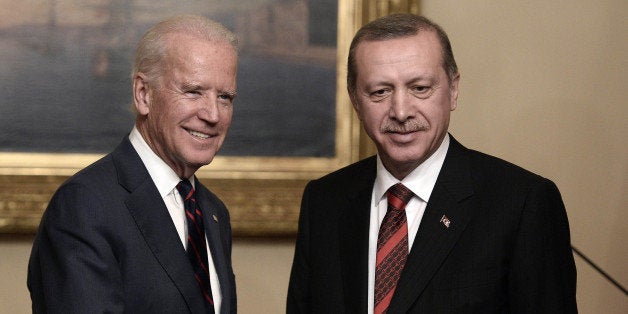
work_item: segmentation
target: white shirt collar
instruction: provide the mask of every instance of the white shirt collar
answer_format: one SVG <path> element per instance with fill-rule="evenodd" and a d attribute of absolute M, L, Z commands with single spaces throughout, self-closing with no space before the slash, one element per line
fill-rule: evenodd
<path fill-rule="evenodd" d="M 136 126 L 134 126 L 129 136 L 129 139 L 132 145 L 137 152 L 148 171 L 162 198 L 171 193 L 176 186 L 181 180 L 175 172 L 157 155 L 156 155 L 143 138 Z M 194 176 L 188 178 L 194 188 Z"/>
<path fill-rule="evenodd" d="M 408 188 L 418 197 L 425 202 L 428 202 L 436 182 L 438 175 L 443 164 L 447 153 L 450 141 L 449 134 L 446 134 L 439 148 L 426 160 L 405 177 L 401 182 Z M 378 154 L 377 159 L 377 173 L 373 191 L 376 198 L 381 199 L 389 188 L 400 181 L 393 176 L 384 166 Z"/>

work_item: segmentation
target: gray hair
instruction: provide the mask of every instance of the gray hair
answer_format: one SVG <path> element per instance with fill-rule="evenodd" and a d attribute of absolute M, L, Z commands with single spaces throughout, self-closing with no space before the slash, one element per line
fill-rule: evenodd
<path fill-rule="evenodd" d="M 446 33 L 440 26 L 425 17 L 407 13 L 398 13 L 389 15 L 375 20 L 363 26 L 355 35 L 351 43 L 349 52 L 347 74 L 347 87 L 350 94 L 354 96 L 356 89 L 357 71 L 356 67 L 355 52 L 358 45 L 364 41 L 381 41 L 398 38 L 414 36 L 421 31 L 435 31 L 441 44 L 442 51 L 443 67 L 447 74 L 449 84 L 451 84 L 454 78 L 458 73 L 458 69 L 453 54 L 450 42 Z"/>
<path fill-rule="evenodd" d="M 205 40 L 220 42 L 224 41 L 229 43 L 237 53 L 238 49 L 238 41 L 236 35 L 230 31 L 220 23 L 198 15 L 180 15 L 163 21 L 150 28 L 141 39 L 137 47 L 131 77 L 133 79 L 137 73 L 145 73 L 149 82 L 156 83 L 161 75 L 162 66 L 162 62 L 167 53 L 167 47 L 165 38 L 170 34 L 176 33 L 189 34 Z"/>

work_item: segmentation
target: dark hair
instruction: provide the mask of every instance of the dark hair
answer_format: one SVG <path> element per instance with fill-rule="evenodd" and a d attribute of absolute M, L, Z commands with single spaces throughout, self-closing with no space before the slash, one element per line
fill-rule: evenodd
<path fill-rule="evenodd" d="M 446 71 L 449 83 L 451 84 L 453 79 L 458 73 L 458 69 L 453 54 L 450 42 L 446 33 L 440 26 L 425 17 L 407 13 L 396 13 L 375 20 L 363 26 L 356 34 L 351 42 L 348 59 L 347 78 L 347 86 L 350 94 L 354 95 L 356 87 L 357 71 L 355 61 L 355 51 L 358 45 L 364 41 L 381 41 L 398 38 L 414 36 L 422 31 L 435 31 L 441 44 L 442 51 L 443 67 Z"/>

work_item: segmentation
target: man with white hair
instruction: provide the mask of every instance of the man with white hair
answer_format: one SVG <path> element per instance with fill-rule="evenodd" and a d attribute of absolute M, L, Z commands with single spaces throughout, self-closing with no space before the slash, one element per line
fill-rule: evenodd
<path fill-rule="evenodd" d="M 236 91 L 237 53 L 237 38 L 220 24 L 200 16 L 180 16 L 158 23 L 145 34 L 138 46 L 132 75 L 134 108 L 136 112 L 136 122 L 132 131 L 113 152 L 73 176 L 58 189 L 43 216 L 33 247 L 29 264 L 28 281 L 34 313 L 237 313 L 235 279 L 231 264 L 231 231 L 229 214 L 224 204 L 195 178 L 194 173 L 202 166 L 210 163 L 222 145 L 231 122 Z"/>

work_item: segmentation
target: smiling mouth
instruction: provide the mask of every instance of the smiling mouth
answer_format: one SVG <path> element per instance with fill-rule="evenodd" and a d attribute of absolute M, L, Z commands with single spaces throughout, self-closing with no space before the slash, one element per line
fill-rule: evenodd
<path fill-rule="evenodd" d="M 203 133 L 195 131 L 189 130 L 188 129 L 188 133 L 197 138 L 202 139 L 206 139 L 210 137 L 210 135 L 208 134 Z"/>

